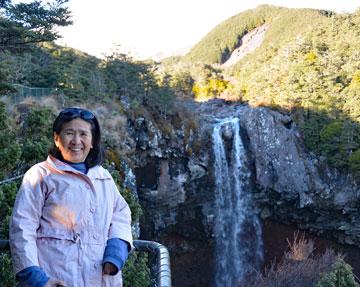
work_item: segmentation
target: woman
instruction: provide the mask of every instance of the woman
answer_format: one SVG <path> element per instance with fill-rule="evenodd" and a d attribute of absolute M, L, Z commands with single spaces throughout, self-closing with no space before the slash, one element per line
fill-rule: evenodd
<path fill-rule="evenodd" d="M 130 209 L 118 190 L 109 172 L 101 166 L 103 156 L 100 141 L 101 134 L 99 124 L 94 114 L 87 110 L 76 108 L 69 108 L 60 112 L 53 125 L 54 146 L 46 161 L 36 164 L 27 171 L 17 196 L 10 224 L 10 243 L 14 268 L 20 286 L 42 287 L 56 286 L 77 287 L 122 286 L 121 270 L 132 247 L 131 220 Z"/>

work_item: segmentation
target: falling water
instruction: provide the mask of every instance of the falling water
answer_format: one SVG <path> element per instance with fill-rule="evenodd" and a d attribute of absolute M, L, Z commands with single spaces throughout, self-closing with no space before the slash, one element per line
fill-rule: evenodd
<path fill-rule="evenodd" d="M 215 172 L 216 203 L 215 238 L 215 274 L 214 287 L 232 287 L 239 286 L 253 274 L 258 271 L 263 258 L 262 245 L 262 236 L 261 227 L 257 215 L 256 209 L 252 201 L 249 189 L 250 173 L 245 164 L 246 160 L 245 150 L 240 135 L 240 127 L 238 118 L 227 118 L 218 121 L 215 125 L 213 131 L 213 146 L 215 158 L 214 164 Z"/>

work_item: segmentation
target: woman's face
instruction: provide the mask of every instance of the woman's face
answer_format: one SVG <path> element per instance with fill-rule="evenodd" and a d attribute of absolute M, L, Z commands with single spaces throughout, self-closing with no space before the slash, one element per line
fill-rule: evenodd
<path fill-rule="evenodd" d="M 59 134 L 54 133 L 54 140 L 55 144 L 59 149 L 63 157 L 66 161 L 75 163 L 84 162 L 92 147 L 92 141 L 91 124 L 79 118 L 76 118 L 64 124 Z"/>

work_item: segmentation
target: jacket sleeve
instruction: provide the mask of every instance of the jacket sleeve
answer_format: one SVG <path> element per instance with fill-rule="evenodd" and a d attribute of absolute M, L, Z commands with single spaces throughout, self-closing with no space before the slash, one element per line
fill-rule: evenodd
<path fill-rule="evenodd" d="M 43 178 L 37 168 L 33 166 L 25 175 L 21 187 L 18 191 L 10 222 L 10 230 L 9 234 L 10 240 L 10 245 L 13 263 L 15 273 L 16 273 L 30 266 L 39 266 L 38 259 L 37 246 L 36 244 L 37 230 L 39 226 L 39 222 L 42 212 L 42 208 L 44 203 Z"/>
<path fill-rule="evenodd" d="M 50 279 L 49 278 L 41 268 L 36 266 L 32 266 L 27 268 L 26 268 L 16 274 L 16 278 L 19 282 L 19 285 L 16 287 L 44 287 L 48 281 Z"/>
<path fill-rule="evenodd" d="M 129 207 L 127 203 L 118 190 L 113 180 L 112 181 L 112 188 L 114 201 L 112 218 L 110 226 L 109 235 L 109 239 L 114 238 L 119 238 L 124 241 L 128 242 L 132 250 L 133 246 L 133 242 L 131 224 L 131 212 Z"/>
<path fill-rule="evenodd" d="M 130 245 L 126 242 L 118 238 L 112 238 L 107 241 L 107 244 L 104 253 L 103 260 L 103 264 L 107 263 L 111 263 L 117 269 L 114 273 L 109 275 L 114 275 L 118 273 L 119 269 L 120 271 L 124 265 L 126 260 L 127 260 L 130 248 Z"/>

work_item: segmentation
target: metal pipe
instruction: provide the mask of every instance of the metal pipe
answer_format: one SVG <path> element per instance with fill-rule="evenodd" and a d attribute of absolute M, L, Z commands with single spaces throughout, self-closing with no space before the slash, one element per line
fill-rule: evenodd
<path fill-rule="evenodd" d="M 156 269 L 157 287 L 171 287 L 171 276 L 170 259 L 168 251 L 166 247 L 156 242 L 152 241 L 138 240 L 134 240 L 134 245 L 136 250 L 141 251 L 145 251 L 156 255 Z"/>
<path fill-rule="evenodd" d="M 156 280 L 157 278 L 156 287 L 171 287 L 171 276 L 170 259 L 168 251 L 166 247 L 156 242 L 152 241 L 138 240 L 134 240 L 133 242 L 136 251 L 143 252 L 148 252 L 154 254 L 156 257 Z M 0 251 L 6 251 L 10 249 L 9 242 L 8 240 L 0 240 Z"/>

